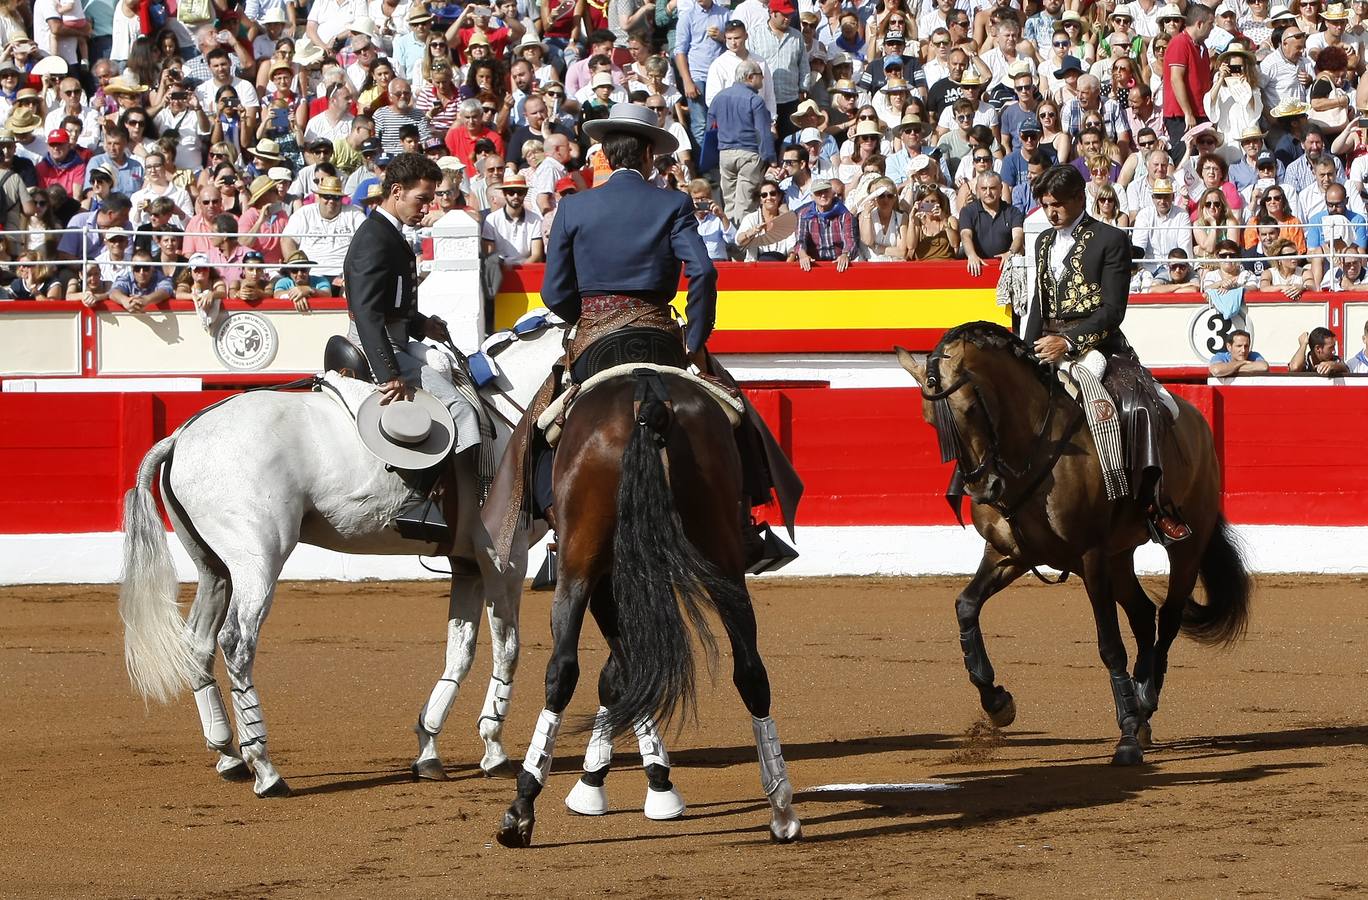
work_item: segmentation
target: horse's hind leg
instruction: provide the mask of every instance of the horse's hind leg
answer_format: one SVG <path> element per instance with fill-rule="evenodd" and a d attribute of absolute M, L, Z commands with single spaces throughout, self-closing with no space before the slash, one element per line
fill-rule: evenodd
<path fill-rule="evenodd" d="M 1125 611 L 1136 643 L 1136 659 L 1132 677 L 1136 687 L 1136 694 L 1140 705 L 1141 721 L 1137 731 L 1137 737 L 1143 750 L 1153 746 L 1149 720 L 1157 704 L 1157 695 L 1152 705 L 1148 700 L 1145 686 L 1153 682 L 1155 669 L 1156 607 L 1135 576 L 1133 551 L 1115 556 L 1112 561 L 1112 581 L 1118 601 Z"/>
<path fill-rule="evenodd" d="M 226 577 L 201 565 L 197 592 L 187 618 L 186 628 L 188 639 L 198 666 L 198 679 L 194 688 L 194 695 L 207 747 L 217 753 L 216 770 L 222 778 L 231 782 L 251 779 L 251 772 L 239 753 L 233 737 L 228 714 L 214 671 L 217 648 L 216 636 L 221 628 L 227 612 L 229 586 Z"/>
<path fill-rule="evenodd" d="M 252 769 L 255 777 L 254 790 L 259 797 L 288 796 L 289 787 L 270 761 L 267 748 L 267 732 L 259 696 L 253 682 L 253 666 L 262 626 L 272 602 L 278 576 L 286 554 L 275 555 L 268 550 L 264 557 L 254 559 L 249 563 L 228 563 L 232 589 L 227 615 L 218 635 L 232 687 L 232 699 L 242 757 Z"/>
<path fill-rule="evenodd" d="M 489 600 L 488 613 L 491 636 L 492 671 L 479 722 L 479 733 L 485 744 L 485 753 L 479 765 L 486 776 L 510 774 L 512 768 L 502 744 L 502 733 L 518 664 L 520 648 L 518 629 L 522 586 L 522 574 L 526 568 L 526 550 L 521 555 L 515 554 L 510 568 L 504 573 L 485 576 L 485 584 L 494 587 Z"/>
<path fill-rule="evenodd" d="M 980 627 L 980 615 L 983 607 L 989 599 L 1023 574 L 1025 568 L 1009 560 L 986 543 L 984 553 L 976 573 L 957 598 L 955 605 L 964 663 L 971 682 L 979 690 L 981 706 L 995 726 L 1007 727 L 1015 720 L 1016 706 L 1012 695 L 1004 688 L 996 684 L 995 671 L 989 659 Z"/>
<path fill-rule="evenodd" d="M 420 712 L 414 731 L 418 738 L 419 754 L 410 768 L 416 778 L 427 780 L 447 780 L 446 774 L 438 753 L 437 740 L 462 682 L 468 673 L 474 656 L 481 615 L 480 600 L 476 593 L 477 577 L 453 574 L 450 595 L 444 670 Z"/>
<path fill-rule="evenodd" d="M 616 608 L 612 600 L 611 587 L 605 580 L 591 598 L 590 609 L 612 651 L 600 674 L 599 683 L 600 706 L 586 751 L 582 776 L 565 800 L 568 809 L 583 815 L 602 815 L 609 811 L 609 805 L 604 784 L 610 768 L 613 752 L 612 737 L 606 725 L 607 708 L 615 703 L 621 691 L 621 671 L 618 661 L 621 651 L 618 635 Z M 645 817 L 655 820 L 670 820 L 682 816 L 686 808 L 683 800 L 670 780 L 670 762 L 668 753 L 653 721 L 645 719 L 633 726 L 648 782 L 648 788 L 643 808 Z"/>
<path fill-rule="evenodd" d="M 582 573 L 563 571 L 557 584 L 552 610 L 552 635 L 553 647 L 546 674 L 546 704 L 539 717 L 522 766 L 517 778 L 517 795 L 503 817 L 496 837 L 503 846 L 515 848 L 530 846 L 535 822 L 534 804 L 549 775 L 562 714 L 572 696 L 579 677 L 578 643 L 591 588 L 589 581 Z M 575 555 L 567 549 L 563 559 L 576 559 Z"/>
<path fill-rule="evenodd" d="M 1113 765 L 1137 765 L 1143 762 L 1143 751 L 1136 735 L 1143 718 L 1136 694 L 1135 684 L 1127 671 L 1127 655 L 1121 632 L 1112 591 L 1118 587 L 1125 592 L 1126 585 L 1113 585 L 1108 562 L 1100 550 L 1094 550 L 1084 555 L 1083 575 L 1095 619 L 1100 657 L 1109 672 L 1118 726 L 1122 733 L 1113 757 Z"/>
<path fill-rule="evenodd" d="M 772 839 L 782 843 L 793 842 L 801 837 L 801 824 L 792 806 L 792 790 L 775 723 L 770 714 L 771 692 L 767 671 L 758 651 L 757 630 L 753 607 L 745 586 L 744 575 L 735 577 L 734 589 L 737 593 L 733 602 L 716 603 L 729 637 L 734 661 L 733 679 L 743 702 L 752 716 L 753 731 L 757 747 L 762 789 L 770 801 L 772 814 L 770 828 Z"/>

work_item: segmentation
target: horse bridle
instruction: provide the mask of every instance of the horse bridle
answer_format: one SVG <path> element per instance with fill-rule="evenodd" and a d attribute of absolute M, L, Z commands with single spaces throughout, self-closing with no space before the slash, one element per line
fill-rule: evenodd
<path fill-rule="evenodd" d="M 1077 425 L 1079 417 L 1075 417 L 1064 437 L 1053 443 L 1050 456 L 1032 473 L 1036 450 L 1045 440 L 1053 421 L 1057 383 L 1052 379 L 1048 380 L 1046 414 L 1032 441 L 1025 463 L 1018 468 L 1003 458 L 996 422 L 971 371 L 965 368 L 953 383 L 942 389 L 939 384 L 939 363 L 945 356 L 937 351 L 927 358 L 926 385 L 921 388 L 922 398 L 933 403 L 933 412 L 942 462 L 956 462 L 946 497 L 961 524 L 960 500 L 964 494 L 963 485 L 973 485 L 984 479 L 991 469 L 1016 481 L 1027 480 L 1026 487 L 1010 505 L 1001 499 L 983 502 L 996 510 L 1009 521 L 1038 490 L 1062 454 L 1064 441 Z M 952 396 L 966 386 L 972 389 L 988 425 L 988 447 L 978 465 L 966 469 L 968 451 L 949 401 Z"/>

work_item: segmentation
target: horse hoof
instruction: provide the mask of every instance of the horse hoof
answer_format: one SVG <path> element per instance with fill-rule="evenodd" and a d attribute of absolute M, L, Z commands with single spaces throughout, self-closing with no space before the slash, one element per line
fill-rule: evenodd
<path fill-rule="evenodd" d="M 221 780 L 238 783 L 253 780 L 253 774 L 245 762 L 239 759 L 225 764 L 221 763 L 216 768 Z"/>
<path fill-rule="evenodd" d="M 606 790 L 603 786 L 596 787 L 585 784 L 582 779 L 577 781 L 575 785 L 565 799 L 565 804 L 568 809 L 580 815 L 591 816 L 600 816 L 605 814 L 610 810 Z"/>
<path fill-rule="evenodd" d="M 511 810 L 506 812 L 496 838 L 502 846 L 517 849 L 531 846 L 534 823 L 533 817 L 520 818 Z"/>
<path fill-rule="evenodd" d="M 1118 744 L 1113 757 L 1112 764 L 1119 766 L 1137 766 L 1143 764 L 1143 752 L 1139 742 L 1134 738 L 1123 738 Z"/>
<path fill-rule="evenodd" d="M 284 778 L 278 778 L 277 780 L 262 790 L 256 792 L 258 797 L 263 799 L 270 798 L 280 798 L 289 797 L 292 792 Z"/>
<path fill-rule="evenodd" d="M 644 805 L 644 814 L 646 818 L 657 821 L 666 821 L 676 819 L 682 816 L 686 810 L 686 806 L 680 794 L 673 787 L 665 791 L 657 791 L 649 788 Z"/>
<path fill-rule="evenodd" d="M 1147 721 L 1137 729 L 1137 740 L 1141 748 L 1145 750 L 1153 749 L 1155 745 L 1153 738 L 1153 734 L 1151 725 Z"/>
<path fill-rule="evenodd" d="M 776 821 L 771 823 L 770 829 L 771 839 L 774 843 L 783 844 L 793 843 L 801 839 L 802 835 L 801 823 L 796 816 L 792 816 L 786 821 L 782 822 Z"/>
<path fill-rule="evenodd" d="M 987 711 L 991 723 L 998 728 L 1005 728 L 1014 723 L 1017 711 L 1014 699 L 1010 693 L 1004 690 L 1002 694 L 1006 697 L 1005 701 L 995 709 Z"/>
<path fill-rule="evenodd" d="M 440 760 L 434 758 L 414 762 L 410 767 L 414 778 L 418 780 L 441 781 L 447 781 L 449 778 Z"/>
<path fill-rule="evenodd" d="M 517 770 L 511 761 L 506 758 L 501 761 L 490 766 L 486 766 L 484 762 L 481 763 L 481 771 L 486 778 L 512 778 L 516 776 Z"/>

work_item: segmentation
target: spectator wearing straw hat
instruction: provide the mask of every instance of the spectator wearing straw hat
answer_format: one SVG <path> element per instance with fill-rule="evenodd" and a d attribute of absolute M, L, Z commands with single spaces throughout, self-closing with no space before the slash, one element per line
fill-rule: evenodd
<path fill-rule="evenodd" d="M 279 239 L 289 219 L 289 212 L 282 198 L 279 184 L 267 174 L 255 176 L 248 190 L 248 205 L 239 220 L 242 244 L 261 253 L 266 263 L 279 263 L 283 257 Z"/>
<path fill-rule="evenodd" d="M 412 78 L 418 72 L 422 62 L 427 42 L 432 35 L 433 16 L 425 2 L 415 2 L 410 6 L 407 16 L 408 30 L 393 40 L 390 57 L 397 74 L 406 78 Z"/>
<path fill-rule="evenodd" d="M 506 173 L 501 185 L 505 205 L 500 209 L 490 212 L 485 218 L 482 229 L 483 252 L 487 255 L 497 255 L 505 264 L 538 263 L 544 260 L 541 217 L 525 207 L 529 184 L 522 174 Z"/>
<path fill-rule="evenodd" d="M 1154 261 L 1167 259 L 1171 250 L 1182 249 L 1191 257 L 1192 251 L 1192 234 L 1191 221 L 1187 213 L 1174 202 L 1174 184 L 1164 177 L 1155 181 L 1150 185 L 1151 205 L 1140 210 L 1136 217 L 1131 243 L 1142 250 L 1144 258 L 1152 261 L 1145 264 L 1155 275 L 1163 269 L 1164 263 Z"/>
<path fill-rule="evenodd" d="M 315 297 L 326 297 L 334 295 L 333 284 L 327 277 L 313 272 L 313 263 L 305 253 L 297 251 L 287 259 L 282 267 L 280 276 L 276 279 L 273 289 L 277 297 L 291 301 L 299 312 L 303 312 L 309 310 L 308 299 Z"/>
<path fill-rule="evenodd" d="M 327 175 L 316 179 L 315 195 L 317 203 L 300 206 L 289 218 L 281 236 L 281 249 L 287 260 L 297 251 L 302 251 L 318 264 L 312 272 L 340 281 L 343 262 L 352 239 L 366 216 L 359 210 L 343 205 L 343 184 L 337 176 Z"/>
<path fill-rule="evenodd" d="M 31 187 L 36 186 L 36 165 L 42 161 L 47 152 L 46 144 L 37 133 L 43 119 L 34 109 L 26 106 L 19 106 L 12 111 L 5 123 L 5 129 L 14 137 L 16 158 L 23 161 L 21 173 L 26 183 Z M 23 89 L 18 93 L 21 95 L 33 89 Z"/>

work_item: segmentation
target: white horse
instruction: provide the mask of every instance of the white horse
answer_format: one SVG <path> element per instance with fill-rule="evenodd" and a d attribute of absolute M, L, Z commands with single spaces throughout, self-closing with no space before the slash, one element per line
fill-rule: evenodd
<path fill-rule="evenodd" d="M 347 553 L 431 555 L 433 546 L 400 538 L 389 524 L 409 495 L 409 487 L 361 445 L 349 414 L 329 395 L 261 391 L 240 395 L 209 409 L 152 448 L 141 463 L 136 484 L 125 496 L 124 570 L 119 605 L 125 628 L 125 657 L 133 684 L 144 697 L 166 702 L 188 687 L 194 694 L 207 746 L 218 754 L 216 769 L 227 780 L 254 778 L 257 796 L 284 796 L 290 789 L 268 758 L 266 726 L 252 672 L 260 632 L 286 560 L 299 542 Z M 486 748 L 480 766 L 488 775 L 509 763 L 500 739 L 518 659 L 518 611 L 531 531 L 516 536 L 509 566 L 499 572 L 488 536 L 468 498 L 477 495 L 472 484 L 458 488 L 462 511 L 456 522 L 445 669 L 420 712 L 415 730 L 420 748 L 412 767 L 418 778 L 445 779 L 436 740 L 473 659 L 482 602 L 488 603 L 494 668 L 478 724 Z M 512 428 L 562 351 L 562 328 L 551 327 L 495 350 L 501 375 L 493 385 L 498 455 L 502 454 Z M 163 463 L 162 492 L 174 529 L 198 570 L 198 590 L 185 622 L 177 607 L 178 583 L 151 485 Z M 216 638 L 228 672 L 237 731 L 235 744 L 214 670 Z"/>

